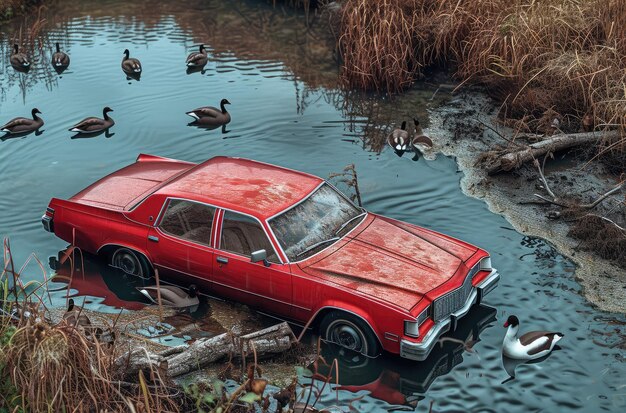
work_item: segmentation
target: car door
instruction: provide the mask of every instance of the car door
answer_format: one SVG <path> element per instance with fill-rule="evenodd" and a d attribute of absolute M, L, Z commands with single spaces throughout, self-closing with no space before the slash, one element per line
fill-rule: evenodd
<path fill-rule="evenodd" d="M 291 310 L 292 297 L 291 276 L 288 264 L 282 264 L 277 254 L 261 223 L 254 217 L 228 210 L 224 210 L 221 214 L 221 224 L 219 228 L 218 244 L 215 252 L 213 278 L 213 287 L 219 294 L 278 315 L 288 316 Z M 267 262 L 251 262 L 251 253 L 262 249 L 266 250 L 267 256 Z"/>
<path fill-rule="evenodd" d="M 194 283 L 209 289 L 214 253 L 211 240 L 212 231 L 216 209 L 215 207 L 198 202 L 181 199 L 167 199 L 162 214 L 155 226 L 150 229 L 148 237 L 148 251 L 155 266 L 166 279 L 184 287 Z"/>

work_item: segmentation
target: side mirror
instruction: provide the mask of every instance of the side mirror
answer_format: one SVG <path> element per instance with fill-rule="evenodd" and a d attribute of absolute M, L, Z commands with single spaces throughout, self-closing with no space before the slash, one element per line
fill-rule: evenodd
<path fill-rule="evenodd" d="M 256 251 L 252 252 L 251 257 L 251 262 L 256 263 L 263 261 L 264 266 L 268 267 L 271 265 L 267 259 L 267 254 L 265 249 L 263 249 Z"/>

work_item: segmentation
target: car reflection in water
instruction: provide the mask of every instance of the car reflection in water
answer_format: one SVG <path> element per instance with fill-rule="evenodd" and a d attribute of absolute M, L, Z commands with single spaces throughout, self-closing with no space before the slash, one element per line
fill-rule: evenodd
<path fill-rule="evenodd" d="M 134 288 L 141 285 L 142 280 L 129 277 L 121 271 L 106 264 L 99 258 L 86 253 L 82 253 L 77 249 L 72 252 L 71 247 L 58 252 L 57 257 L 50 257 L 49 262 L 51 269 L 56 270 L 52 281 L 56 283 L 66 283 L 67 287 L 77 291 L 73 296 L 79 296 L 98 297 L 102 298 L 101 305 L 118 309 L 139 310 L 146 306 L 146 299 Z"/>
<path fill-rule="evenodd" d="M 485 305 L 479 305 L 473 307 L 458 325 L 454 332 L 445 334 L 426 360 L 419 362 L 413 362 L 390 355 L 384 355 L 377 358 L 370 358 L 345 350 L 330 343 L 322 344 L 322 356 L 330 365 L 333 359 L 337 358 L 339 370 L 339 385 L 333 389 L 355 392 L 368 391 L 370 396 L 393 405 L 406 405 L 415 408 L 435 379 L 452 371 L 452 369 L 463 361 L 463 353 L 479 340 L 479 335 L 488 325 L 496 320 L 496 309 Z M 324 363 L 318 363 L 317 367 L 311 365 L 311 370 L 324 377 L 332 376 L 330 383 L 334 383 L 336 377 Z"/>
<path fill-rule="evenodd" d="M 97 307 L 92 309 L 109 313 L 111 308 L 138 311 L 151 304 L 146 297 L 139 292 L 137 287 L 143 287 L 147 285 L 153 285 L 154 279 L 143 279 L 126 274 L 122 271 L 109 265 L 98 257 L 85 252 L 82 258 L 81 253 L 77 248 L 72 254 L 72 248 L 59 251 L 56 257 L 50 257 L 49 264 L 56 274 L 52 277 L 52 282 L 66 284 L 63 288 L 73 290 L 70 295 L 74 297 L 78 296 L 85 297 L 85 303 L 90 304 L 94 302 L 91 298 L 96 297 L 98 302 Z M 214 336 L 228 330 L 213 317 L 213 307 L 206 298 L 201 296 L 199 305 L 170 313 L 163 318 L 163 322 L 172 327 L 171 333 L 173 337 L 179 338 L 188 343 L 192 340 Z M 161 344 L 175 345 L 183 343 L 166 339 Z M 251 318 L 250 323 L 258 323 L 257 319 Z M 161 280 L 163 284 L 170 284 L 165 280 Z"/>

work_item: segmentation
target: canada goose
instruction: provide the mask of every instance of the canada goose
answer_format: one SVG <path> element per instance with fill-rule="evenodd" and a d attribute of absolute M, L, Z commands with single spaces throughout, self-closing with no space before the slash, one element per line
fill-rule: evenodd
<path fill-rule="evenodd" d="M 125 48 L 124 53 L 124 57 L 121 64 L 122 69 L 127 75 L 132 76 L 138 76 L 142 71 L 141 63 L 138 59 L 129 57 L 129 50 Z"/>
<path fill-rule="evenodd" d="M 74 301 L 71 297 L 68 302 L 68 307 L 66 312 L 64 313 L 63 318 L 67 323 L 75 327 L 79 326 L 85 329 L 91 329 L 91 322 L 87 316 L 83 311 L 82 307 L 75 305 Z"/>
<path fill-rule="evenodd" d="M 538 359 L 547 355 L 552 351 L 558 341 L 562 339 L 564 335 L 558 332 L 534 331 L 526 333 L 518 338 L 517 336 L 519 328 L 519 320 L 515 315 L 510 315 L 504 325 L 508 329 L 503 342 L 503 354 L 511 359 L 526 360 Z"/>
<path fill-rule="evenodd" d="M 22 117 L 18 117 L 11 120 L 0 128 L 0 131 L 5 132 L 11 134 L 17 134 L 30 132 L 38 130 L 44 123 L 43 119 L 36 115 L 41 113 L 37 108 L 33 108 L 31 112 L 33 119 L 26 118 Z"/>
<path fill-rule="evenodd" d="M 70 59 L 68 55 L 60 50 L 60 46 L 58 42 L 56 44 L 56 51 L 52 56 L 52 60 L 51 62 L 54 68 L 66 68 L 68 67 L 70 63 Z"/>
<path fill-rule="evenodd" d="M 418 119 L 414 117 L 415 133 L 413 137 L 412 137 L 410 142 L 411 146 L 416 152 L 420 149 L 417 147 L 421 145 L 431 148 L 433 147 L 433 143 L 431 139 L 423 133 Z"/>
<path fill-rule="evenodd" d="M 403 121 L 400 129 L 396 128 L 388 135 L 387 142 L 394 150 L 399 151 L 404 151 L 407 149 L 409 142 L 409 135 L 406 129 L 406 121 Z"/>
<path fill-rule="evenodd" d="M 182 308 L 195 306 L 199 304 L 199 300 L 197 296 L 197 287 L 194 285 L 190 285 L 188 293 L 178 287 L 167 285 L 162 285 L 159 287 L 155 286 L 137 287 L 137 290 L 149 299 L 153 303 L 158 304 L 158 294 L 160 289 L 160 293 L 161 305 L 176 308 Z"/>
<path fill-rule="evenodd" d="M 222 99 L 220 103 L 220 109 L 210 106 L 198 108 L 192 111 L 185 113 L 195 119 L 197 119 L 193 124 L 209 126 L 216 126 L 228 124 L 231 120 L 231 116 L 226 110 L 225 105 L 231 103 L 226 99 Z"/>
<path fill-rule="evenodd" d="M 205 66 L 207 64 L 208 60 L 207 52 L 203 44 L 199 46 L 199 52 L 194 52 L 188 55 L 186 62 L 187 67 L 197 68 Z"/>
<path fill-rule="evenodd" d="M 14 53 L 10 57 L 10 62 L 14 69 L 21 71 L 27 71 L 30 67 L 30 61 L 28 57 L 25 53 L 19 51 L 19 48 L 17 44 L 14 44 Z"/>
<path fill-rule="evenodd" d="M 85 133 L 83 134 L 96 133 L 111 128 L 115 123 L 113 119 L 108 116 L 108 113 L 114 111 L 110 108 L 106 106 L 103 110 L 103 119 L 95 117 L 89 117 L 84 119 L 68 130 L 74 132 Z"/>

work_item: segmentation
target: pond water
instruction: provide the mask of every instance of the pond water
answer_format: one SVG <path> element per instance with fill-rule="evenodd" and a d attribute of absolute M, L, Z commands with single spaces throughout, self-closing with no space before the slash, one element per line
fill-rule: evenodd
<path fill-rule="evenodd" d="M 135 160 L 140 152 L 199 162 L 216 155 L 247 157 L 304 171 L 324 177 L 354 162 L 365 208 L 455 236 L 489 250 L 502 276 L 501 285 L 486 298 L 487 307 L 476 308 L 454 335 L 460 340 L 481 338 L 470 353 L 450 341 L 422 364 L 385 357 L 372 361 L 345 360 L 341 366 L 339 398 L 362 411 L 411 410 L 440 412 L 621 411 L 626 407 L 626 364 L 624 360 L 624 316 L 595 311 L 583 298 L 574 276 L 575 267 L 544 242 L 518 234 L 503 218 L 488 211 L 484 202 L 464 196 L 459 187 L 460 176 L 453 159 L 442 157 L 429 161 L 399 157 L 377 140 L 392 123 L 418 116 L 427 124 L 427 110 L 445 102 L 448 97 L 436 85 L 420 84 L 399 98 L 391 100 L 341 90 L 338 85 L 338 67 L 330 41 L 318 24 L 324 17 L 296 13 L 261 2 L 241 1 L 134 2 L 81 0 L 54 4 L 41 13 L 47 21 L 32 70 L 25 74 L 15 72 L 7 62 L 15 35 L 27 36 L 32 19 L 0 26 L 1 75 L 0 82 L 0 121 L 29 114 L 33 107 L 39 108 L 46 123 L 40 134 L 0 141 L 0 237 L 10 237 L 15 263 L 21 263 L 33 252 L 43 261 L 65 247 L 64 243 L 42 229 L 40 218 L 51 197 L 67 198 L 95 180 Z M 561 349 L 542 362 L 518 366 L 516 379 L 502 383 L 509 377 L 503 368 L 500 353 L 506 316 L 516 313 L 525 329 L 555 329 L 565 334 Z M 191 128 L 185 112 L 199 106 L 218 104 L 221 98 L 229 99 L 232 119 L 226 131 Z M 111 106 L 116 123 L 110 137 L 76 138 L 67 129 L 85 116 L 101 116 L 103 106 Z M 185 73 L 185 56 L 203 42 L 209 49 L 210 61 L 203 72 Z M 119 64 L 126 48 L 143 62 L 144 72 L 139 82 L 125 78 Z M 57 40 L 72 58 L 70 68 L 58 76 L 48 64 L 53 45 Z M 124 305 L 125 301 L 92 299 L 89 307 L 103 311 Z M 321 404 L 335 404 L 335 392 L 324 394 Z M 26 278 L 41 278 L 35 265 L 26 272 Z M 53 294 L 54 304 L 63 305 L 64 292 Z"/>

